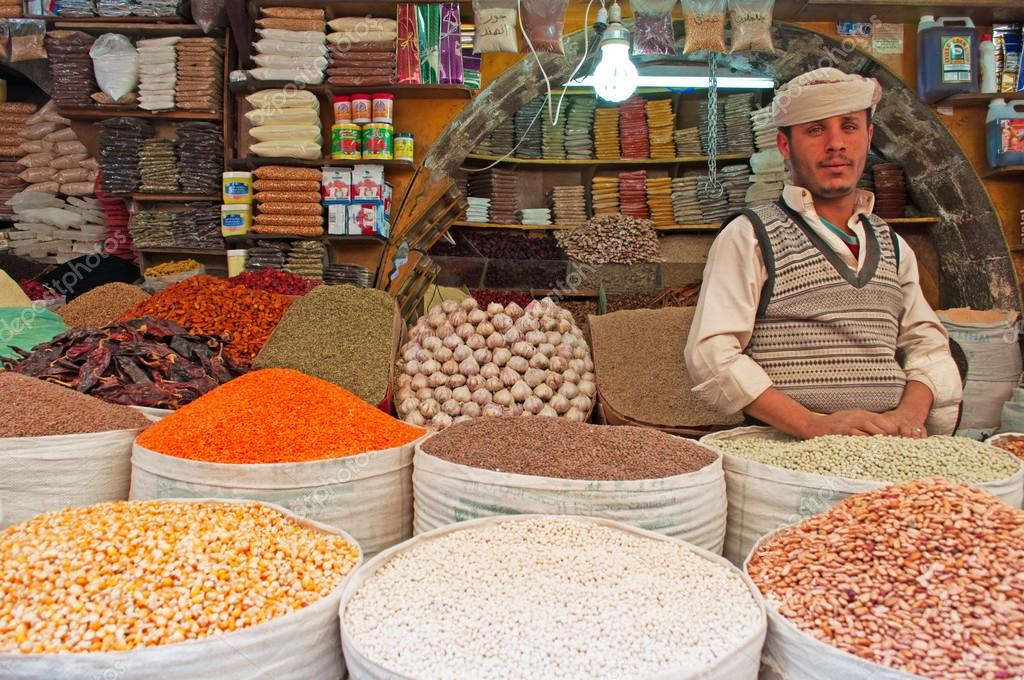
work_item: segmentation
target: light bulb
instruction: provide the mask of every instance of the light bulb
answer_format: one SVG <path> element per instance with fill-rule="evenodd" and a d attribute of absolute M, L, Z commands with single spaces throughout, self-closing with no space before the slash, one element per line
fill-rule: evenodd
<path fill-rule="evenodd" d="M 594 88 L 597 94 L 603 99 L 610 102 L 617 102 L 624 101 L 632 95 L 636 88 L 638 72 L 630 58 L 628 41 L 622 41 L 615 40 L 605 42 L 601 47 L 602 57 L 593 74 Z"/>

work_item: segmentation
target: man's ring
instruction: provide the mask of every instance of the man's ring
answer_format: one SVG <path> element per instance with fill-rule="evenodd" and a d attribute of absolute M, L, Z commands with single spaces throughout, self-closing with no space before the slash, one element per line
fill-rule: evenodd
<path fill-rule="evenodd" d="M 922 429 L 920 428 L 914 428 L 913 432 L 914 431 L 916 433 L 921 433 L 922 431 Z"/>

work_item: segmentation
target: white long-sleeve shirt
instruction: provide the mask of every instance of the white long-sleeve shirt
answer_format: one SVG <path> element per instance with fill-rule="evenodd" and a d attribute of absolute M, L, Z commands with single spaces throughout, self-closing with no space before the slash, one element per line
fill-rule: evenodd
<path fill-rule="evenodd" d="M 751 339 L 761 292 L 768 275 L 758 241 L 749 219 L 742 215 L 724 227 L 712 245 L 705 268 L 701 292 L 685 351 L 685 358 L 697 397 L 727 414 L 740 411 L 773 385 L 769 375 L 743 351 Z M 927 425 L 931 433 L 951 433 L 963 390 L 958 370 L 948 350 L 948 335 L 921 291 L 916 257 L 907 242 L 897 235 L 900 255 L 898 277 L 903 293 L 903 307 L 897 343 L 897 357 L 908 379 L 926 384 L 933 394 L 932 414 Z M 788 184 L 782 193 L 785 203 L 804 217 L 808 224 L 850 267 L 859 272 L 865 261 L 866 249 L 861 247 L 857 258 L 840 238 L 823 224 L 815 209 L 810 191 Z M 858 216 L 872 212 L 875 197 L 870 192 L 858 190 L 854 212 L 847 224 L 861 244 L 865 243 L 864 229 Z"/>

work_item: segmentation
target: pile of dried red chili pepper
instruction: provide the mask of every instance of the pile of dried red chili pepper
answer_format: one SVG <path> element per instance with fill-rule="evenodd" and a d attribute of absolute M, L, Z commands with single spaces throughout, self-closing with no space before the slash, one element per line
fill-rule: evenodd
<path fill-rule="evenodd" d="M 256 290 L 261 290 L 286 295 L 304 295 L 323 282 L 319 280 L 306 278 L 287 272 L 270 268 L 265 268 L 260 270 L 244 272 L 227 280 L 233 285 L 239 285 Z"/>
<path fill-rule="evenodd" d="M 206 275 L 199 275 L 173 285 L 126 311 L 118 320 L 124 320 L 152 316 L 173 321 L 192 333 L 215 335 L 227 342 L 224 352 L 238 363 L 248 366 L 270 336 L 292 303 L 292 299 L 283 295 L 232 285 L 221 279 Z"/>
<path fill-rule="evenodd" d="M 113 403 L 174 409 L 189 403 L 218 386 L 242 374 L 244 370 L 224 355 L 225 345 L 215 336 L 190 334 L 175 323 L 152 317 L 111 324 L 100 329 L 74 328 L 37 347 L 30 353 L 16 349 L 22 359 L 5 361 L 5 367 L 15 372 L 53 382 Z"/>

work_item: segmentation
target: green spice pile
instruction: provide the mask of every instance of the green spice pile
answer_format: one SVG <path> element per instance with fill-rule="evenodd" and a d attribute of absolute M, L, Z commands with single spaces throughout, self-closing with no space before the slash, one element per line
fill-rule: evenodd
<path fill-rule="evenodd" d="M 96 398 L 34 378 L 10 372 L 0 372 L 0 437 L 31 437 L 89 433 L 130 429 L 142 429 L 150 424 L 149 420 L 139 412 L 124 406 L 109 404 Z"/>
<path fill-rule="evenodd" d="M 289 368 L 334 383 L 370 403 L 377 404 L 385 399 L 388 387 L 395 340 L 395 302 L 388 294 L 377 289 L 363 289 L 348 285 L 316 287 L 292 305 L 252 364 L 256 368 Z"/>
<path fill-rule="evenodd" d="M 453 463 L 507 473 L 568 479 L 620 481 L 663 478 L 695 472 L 717 459 L 713 452 L 691 441 L 646 428 L 588 425 L 557 418 L 538 418 L 482 418 L 457 423 L 424 442 L 422 447 L 425 452 Z"/>
<path fill-rule="evenodd" d="M 879 435 L 869 437 L 837 435 L 828 435 L 803 441 L 791 440 L 774 440 L 756 436 L 717 440 L 713 445 L 729 453 L 757 462 L 787 469 L 835 477 L 896 482 L 935 476 L 957 482 L 970 484 L 987 483 L 1005 479 L 1019 472 L 1021 463 L 1011 455 L 993 447 L 962 437 L 939 436 L 917 439 Z"/>
<path fill-rule="evenodd" d="M 150 298 L 149 294 L 137 286 L 116 282 L 103 285 L 84 293 L 56 311 L 70 327 L 79 326 L 98 328 L 111 323 L 122 314 L 137 303 Z"/>

